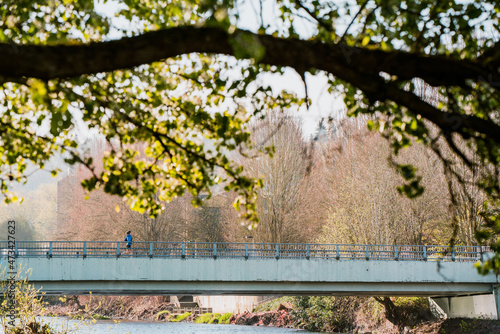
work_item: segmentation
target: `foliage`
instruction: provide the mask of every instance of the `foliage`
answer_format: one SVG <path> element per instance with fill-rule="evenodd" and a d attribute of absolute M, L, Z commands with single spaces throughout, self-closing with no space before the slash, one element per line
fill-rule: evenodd
<path fill-rule="evenodd" d="M 194 322 L 196 323 L 217 324 L 229 324 L 229 319 L 231 318 L 232 314 L 233 313 L 226 313 L 222 314 L 216 313 L 204 313 L 199 316 L 195 318 Z"/>
<path fill-rule="evenodd" d="M 170 318 L 169 319 L 170 322 L 180 322 L 182 321 L 191 315 L 191 313 L 189 312 L 185 312 L 185 313 L 178 315 L 176 315 Z"/>
<path fill-rule="evenodd" d="M 211 318 L 208 322 L 208 324 L 215 324 L 219 323 L 220 317 L 221 319 L 221 314 L 217 313 L 213 313 Z"/>
<path fill-rule="evenodd" d="M 14 313 L 16 317 L 16 325 L 11 327 L 8 323 L 11 318 L 7 316 L 10 312 L 10 306 L 8 303 L 8 294 L 11 290 L 9 283 L 4 277 L 6 277 L 5 273 L 1 273 L 2 279 L 0 282 L 0 286 L 2 293 L 0 300 L 0 323 L 3 327 L 3 331 L 7 334 L 52 334 L 57 333 L 49 325 L 41 323 L 37 317 L 44 314 L 45 310 L 45 304 L 43 298 L 44 293 L 35 289 L 33 285 L 29 283 L 27 279 L 22 277 L 18 274 L 15 281 L 13 293 L 15 297 Z"/>
<path fill-rule="evenodd" d="M 212 318 L 212 313 L 204 313 L 197 317 L 196 318 L 194 321 L 196 323 L 208 323 Z"/>
<path fill-rule="evenodd" d="M 255 307 L 252 312 L 268 311 L 277 310 L 281 303 L 282 304 L 289 303 L 293 303 L 295 299 L 294 297 L 285 296 L 277 298 L 271 299 L 260 304 Z"/>
<path fill-rule="evenodd" d="M 159 312 L 158 312 L 156 316 L 156 320 L 158 320 L 161 316 L 168 317 L 170 314 L 171 313 L 167 310 L 163 310 Z"/>
<path fill-rule="evenodd" d="M 210 242 L 225 241 L 226 233 L 230 231 L 224 218 L 226 211 L 235 211 L 231 207 L 231 200 L 219 195 L 223 190 L 213 189 L 214 195 L 211 199 L 205 199 L 200 207 L 194 208 L 191 204 L 192 197 L 188 194 L 176 199 L 169 203 L 163 201 L 164 211 L 156 217 L 150 217 L 147 213 L 142 214 L 132 210 L 118 197 L 107 194 L 101 189 L 94 191 L 84 200 L 85 192 L 79 182 L 84 179 L 86 174 L 84 168 L 77 168 L 73 175 L 67 175 L 59 181 L 58 202 L 58 223 L 57 238 L 65 240 L 122 240 L 126 230 L 131 230 L 135 241 L 206 241 Z M 105 142 L 98 138 L 94 138 L 87 143 L 89 154 L 97 161 L 103 156 L 105 149 Z M 109 230 L 105 235 L 95 231 Z"/>
<path fill-rule="evenodd" d="M 390 299 L 395 308 L 393 314 L 388 314 L 387 308 L 380 303 L 375 301 L 380 297 L 371 298 L 351 297 L 326 297 L 294 297 L 295 300 L 293 313 L 301 327 L 312 331 L 331 332 L 345 332 L 353 330 L 367 331 L 377 328 L 384 327 L 383 323 L 388 320 L 401 328 L 406 326 L 411 328 L 425 321 L 433 319 L 432 315 L 429 308 L 428 299 L 421 297 L 399 297 Z"/>
<path fill-rule="evenodd" d="M 462 333 L 472 333 L 476 332 L 479 324 L 478 323 L 478 319 L 462 319 L 459 325 L 460 329 Z"/>
<path fill-rule="evenodd" d="M 295 297 L 294 304 L 294 309 L 292 313 L 296 318 L 299 324 L 304 328 L 311 331 L 340 332 L 346 332 L 355 328 L 355 315 L 361 301 L 359 297 L 323 297 L 320 296 L 316 297 Z"/>
<path fill-rule="evenodd" d="M 112 319 L 110 317 L 98 314 L 94 314 L 93 316 L 92 314 L 92 318 L 96 320 L 108 320 Z"/>
<path fill-rule="evenodd" d="M 200 2 L 196 0 L 171 1 L 159 0 L 77 1 L 57 0 L 41 3 L 36 0 L 6 0 L 0 6 L 0 103 L 0 188 L 6 203 L 18 200 L 9 191 L 11 181 L 25 182 L 30 164 L 43 168 L 55 152 L 65 152 L 68 163 L 85 165 L 92 172 L 83 184 L 87 190 L 103 189 L 107 193 L 125 197 L 134 210 L 156 217 L 164 208 L 163 203 L 190 192 L 194 204 L 200 204 L 200 192 L 211 193 L 212 186 L 219 184 L 237 193 L 234 205 L 245 208 L 244 217 L 256 223 L 256 190 L 262 183 L 245 175 L 243 168 L 230 159 L 229 151 L 252 149 L 248 124 L 252 117 L 260 117 L 272 109 L 299 109 L 306 100 L 288 92 L 276 92 L 263 81 L 264 74 L 280 75 L 291 67 L 305 79 L 306 73 L 323 75 L 328 78 L 329 90 L 342 97 L 349 115 L 376 115 L 367 125 L 387 137 L 395 154 L 417 142 L 428 144 L 446 161 L 442 148 L 433 144 L 440 140 L 445 141 L 453 153 L 470 169 L 482 167 L 481 175 L 473 182 L 489 196 L 489 209 L 484 216 L 488 227 L 477 236 L 500 253 L 497 207 L 500 200 L 500 127 L 499 122 L 500 90 L 500 46 L 498 42 L 500 14 L 496 0 L 437 2 L 433 0 L 406 1 L 355 0 L 346 2 L 293 0 L 283 2 L 261 1 L 255 12 L 245 12 L 246 2 L 226 0 Z M 111 147 L 103 160 L 104 170 L 96 169 L 94 161 L 80 152 L 75 130 L 81 126 L 96 130 L 104 136 Z M 400 164 L 397 169 L 405 180 L 399 191 L 413 198 L 422 192 L 422 176 L 411 166 Z M 468 182 L 446 162 L 447 175 L 463 184 Z M 500 261 L 496 258 L 482 269 L 499 269 Z M 431 99 L 422 87 L 427 87 L 434 93 Z M 270 147 L 260 147 L 264 152 L 271 153 Z M 139 143 L 144 147 L 139 150 L 134 146 Z M 438 129 L 433 133 L 428 124 Z"/>
<path fill-rule="evenodd" d="M 223 313 L 219 319 L 219 324 L 228 324 L 230 323 L 230 319 L 233 314 L 231 313 L 224 313 L 224 315 Z"/>
<path fill-rule="evenodd" d="M 373 297 L 374 300 L 385 307 L 385 317 L 394 324 L 402 328 L 407 326 L 412 327 L 434 318 L 430 310 L 428 298 L 424 297 Z M 389 308 L 387 304 L 390 304 Z"/>

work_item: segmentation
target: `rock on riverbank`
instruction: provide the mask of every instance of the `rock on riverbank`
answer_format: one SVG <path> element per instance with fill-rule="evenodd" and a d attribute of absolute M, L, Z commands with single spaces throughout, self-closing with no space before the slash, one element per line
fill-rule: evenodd
<path fill-rule="evenodd" d="M 294 316 L 290 314 L 290 309 L 285 306 L 281 305 L 276 311 L 266 311 L 251 313 L 253 312 L 246 312 L 241 314 L 237 314 L 232 316 L 229 321 L 231 324 L 240 325 L 249 325 L 266 326 L 288 328 L 296 328 L 296 322 Z"/>

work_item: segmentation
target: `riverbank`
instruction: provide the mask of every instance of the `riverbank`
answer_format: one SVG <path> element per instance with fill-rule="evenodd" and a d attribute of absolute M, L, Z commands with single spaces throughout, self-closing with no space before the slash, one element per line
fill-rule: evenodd
<path fill-rule="evenodd" d="M 408 327 L 399 328 L 384 318 L 381 318 L 379 323 L 375 326 L 368 326 L 364 323 L 360 323 L 348 333 L 364 334 L 370 334 L 374 333 L 381 334 L 463 334 L 467 333 L 472 334 L 500 334 L 500 321 L 483 319 L 465 319 L 461 318 L 453 319 L 436 319 L 424 322 L 412 328 Z M 268 311 L 252 313 L 246 313 L 232 316 L 230 320 L 232 324 L 242 325 L 265 326 L 269 326 L 283 328 L 304 328 L 289 311 L 281 310 L 283 311 Z"/>
<path fill-rule="evenodd" d="M 406 318 L 397 325 L 389 320 L 383 307 L 369 298 L 349 297 L 309 297 L 308 302 L 315 303 L 313 308 L 310 304 L 301 304 L 305 300 L 286 298 L 282 304 L 279 300 L 269 302 L 268 308 L 265 304 L 255 311 L 236 314 L 212 314 L 194 315 L 189 313 L 173 315 L 175 305 L 169 301 L 168 297 L 122 297 L 80 296 L 78 297 L 62 298 L 58 303 L 47 308 L 48 312 L 53 315 L 81 318 L 152 321 L 161 322 L 191 322 L 213 324 L 228 324 L 252 326 L 264 326 L 282 328 L 298 328 L 321 332 L 377 333 L 382 334 L 460 334 L 464 333 L 485 334 L 500 333 L 500 321 L 477 319 L 433 319 L 425 306 L 424 299 L 402 299 L 405 303 L 395 299 L 395 303 L 400 306 L 399 316 Z M 296 300 L 295 305 L 289 300 Z M 323 304 L 328 300 L 331 304 Z"/>
<path fill-rule="evenodd" d="M 49 305 L 46 308 L 47 314 L 57 316 L 67 316 L 71 318 L 89 318 L 100 319 L 155 321 L 164 319 L 166 314 L 170 313 L 175 309 L 175 305 L 171 302 L 167 296 L 90 296 L 75 296 L 61 297 L 56 299 L 48 298 Z"/>
<path fill-rule="evenodd" d="M 246 313 L 232 315 L 230 319 L 229 318 L 229 323 L 237 325 L 247 325 L 266 326 L 282 328 L 297 328 L 298 326 L 297 320 L 293 314 L 291 314 L 292 308 L 284 305 L 280 304 L 277 310 L 264 311 L 256 312 L 244 312 Z"/>

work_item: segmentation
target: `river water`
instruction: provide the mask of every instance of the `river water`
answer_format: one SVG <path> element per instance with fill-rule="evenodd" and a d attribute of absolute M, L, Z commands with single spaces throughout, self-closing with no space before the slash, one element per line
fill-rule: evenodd
<path fill-rule="evenodd" d="M 63 331 L 68 330 L 73 333 L 78 334 L 104 334 L 108 333 L 119 334 L 183 334 L 247 334 L 287 334 L 294 333 L 299 334 L 312 333 L 306 331 L 295 329 L 288 329 L 268 327 L 208 324 L 182 323 L 154 322 L 140 321 L 115 321 L 111 320 L 103 321 L 98 321 L 92 324 L 75 320 L 70 320 L 62 318 L 43 318 L 43 322 L 50 324 L 51 327 L 59 331 Z M 4 333 L 3 332 L 0 325 L 0 333 Z"/>

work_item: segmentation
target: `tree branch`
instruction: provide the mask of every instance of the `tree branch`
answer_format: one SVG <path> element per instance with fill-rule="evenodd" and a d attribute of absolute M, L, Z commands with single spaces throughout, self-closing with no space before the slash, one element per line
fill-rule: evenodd
<path fill-rule="evenodd" d="M 301 0 L 295 0 L 295 2 L 298 6 L 298 7 L 302 9 L 315 21 L 328 32 L 333 32 L 333 26 L 327 22 L 318 17 L 305 6 L 304 5 Z"/>
<path fill-rule="evenodd" d="M 433 56 L 397 51 L 384 51 L 351 47 L 344 44 L 332 44 L 294 39 L 287 39 L 264 35 L 258 35 L 247 31 L 237 30 L 231 34 L 219 28 L 177 27 L 113 41 L 76 45 L 30 45 L 0 44 L 0 77 L 9 78 L 19 78 L 30 77 L 45 80 L 70 77 L 129 68 L 193 52 L 231 55 L 243 58 L 252 58 L 255 44 L 262 46 L 265 52 L 261 58 L 255 60 L 260 63 L 295 68 L 299 73 L 312 68 L 325 71 L 359 88 L 376 100 L 390 99 L 433 122 L 445 131 L 458 133 L 469 137 L 471 130 L 488 137 L 500 143 L 500 126 L 491 121 L 474 116 L 443 112 L 426 103 L 416 96 L 382 80 L 379 73 L 384 72 L 397 76 L 401 80 L 408 80 L 418 77 L 434 86 L 465 86 L 466 80 L 500 82 L 498 71 L 491 72 L 491 61 L 488 67 L 483 67 L 480 61 L 463 60 L 444 56 Z M 450 120 L 457 117 L 460 123 L 458 129 Z"/>
<path fill-rule="evenodd" d="M 362 72 L 373 73 L 386 72 L 404 79 L 419 77 L 432 85 L 462 85 L 466 79 L 477 80 L 480 75 L 486 78 L 493 73 L 488 69 L 481 67 L 480 63 L 443 56 L 430 56 L 399 51 L 385 51 L 351 47 L 344 44 L 327 44 L 315 41 L 281 38 L 238 30 L 230 34 L 219 28 L 176 27 L 158 31 L 145 33 L 139 36 L 127 37 L 118 40 L 76 45 L 25 45 L 0 43 L 0 77 L 15 79 L 25 77 L 38 78 L 43 80 L 70 77 L 129 68 L 193 52 L 233 55 L 243 58 L 251 58 L 252 52 L 243 55 L 240 49 L 251 46 L 238 41 L 239 37 L 251 38 L 265 48 L 265 54 L 258 62 L 271 65 L 288 66 L 296 69 L 313 68 L 324 70 L 336 75 L 330 65 L 331 60 L 352 67 Z M 496 73 L 494 79 L 500 79 Z"/>

